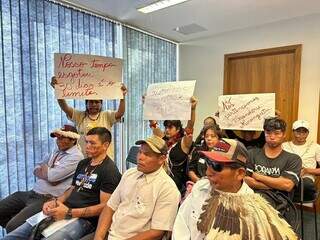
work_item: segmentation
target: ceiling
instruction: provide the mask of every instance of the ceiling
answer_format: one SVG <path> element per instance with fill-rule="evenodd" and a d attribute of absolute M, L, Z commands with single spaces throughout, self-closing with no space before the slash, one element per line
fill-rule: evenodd
<path fill-rule="evenodd" d="M 140 13 L 135 9 L 150 3 L 155 2 L 155 0 L 66 0 L 69 2 L 108 17 L 169 39 L 178 42 L 185 42 L 196 39 L 208 37 L 230 31 L 257 26 L 273 22 L 314 14 L 320 12 L 320 0 L 220 0 L 191 0 L 171 7 L 147 14 Z M 177 27 L 185 26 L 191 24 L 196 24 L 208 30 L 187 35 L 184 35 L 173 30 Z"/>

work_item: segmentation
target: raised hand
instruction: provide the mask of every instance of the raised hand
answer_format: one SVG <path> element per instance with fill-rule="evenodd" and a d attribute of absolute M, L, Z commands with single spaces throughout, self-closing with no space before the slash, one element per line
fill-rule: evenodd
<path fill-rule="evenodd" d="M 54 86 L 58 83 L 56 78 L 54 75 L 51 79 L 50 85 L 54 88 L 56 87 Z"/>

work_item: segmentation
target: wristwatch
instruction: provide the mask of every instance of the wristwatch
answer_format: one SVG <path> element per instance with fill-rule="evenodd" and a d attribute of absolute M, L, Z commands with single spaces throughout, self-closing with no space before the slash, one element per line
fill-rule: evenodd
<path fill-rule="evenodd" d="M 72 209 L 70 208 L 69 207 L 65 216 L 65 219 L 71 219 L 72 217 Z"/>

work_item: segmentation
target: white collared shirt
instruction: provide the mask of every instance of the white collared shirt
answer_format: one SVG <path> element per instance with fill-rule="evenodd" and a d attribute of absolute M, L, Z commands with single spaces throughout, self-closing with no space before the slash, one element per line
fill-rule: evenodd
<path fill-rule="evenodd" d="M 47 158 L 44 162 L 48 165 L 48 180 L 41 179 L 37 179 L 36 183 L 34 185 L 33 190 L 40 194 L 50 194 L 56 197 L 61 196 L 71 185 L 73 175 L 75 171 L 80 160 L 82 160 L 84 157 L 79 147 L 76 145 L 65 151 L 56 150 L 50 155 Z M 59 182 L 59 184 L 50 184 L 53 182 Z"/>
<path fill-rule="evenodd" d="M 197 227 L 197 223 L 201 213 L 203 212 L 202 207 L 205 202 L 210 196 L 211 191 L 212 187 L 208 179 L 205 178 L 200 180 L 193 186 L 191 194 L 189 195 L 180 207 L 179 211 L 174 224 L 172 238 L 174 240 L 201 240 L 205 239 L 205 235 L 198 231 Z M 253 194 L 254 192 L 244 181 L 242 185 L 237 194 Z"/>
<path fill-rule="evenodd" d="M 126 239 L 132 237 L 141 232 L 153 229 L 168 231 L 172 231 L 173 224 L 177 213 L 178 206 L 180 199 L 180 194 L 174 182 L 162 168 L 150 174 L 144 174 L 133 167 L 124 173 L 118 186 L 111 196 L 107 204 L 111 208 L 115 211 L 112 220 L 112 224 L 110 228 L 108 239 L 113 240 Z"/>

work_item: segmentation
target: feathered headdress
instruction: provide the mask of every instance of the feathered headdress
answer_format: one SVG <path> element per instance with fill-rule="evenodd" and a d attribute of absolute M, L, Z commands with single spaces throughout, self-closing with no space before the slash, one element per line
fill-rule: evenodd
<path fill-rule="evenodd" d="M 203 211 L 200 216 L 197 226 L 198 230 L 206 235 L 206 240 L 214 240 L 218 239 L 229 240 L 296 240 L 298 238 L 292 229 L 286 221 L 280 217 L 278 212 L 263 198 L 257 194 L 242 194 L 221 192 L 216 190 L 212 190 L 210 198 L 205 203 L 202 208 Z"/>

